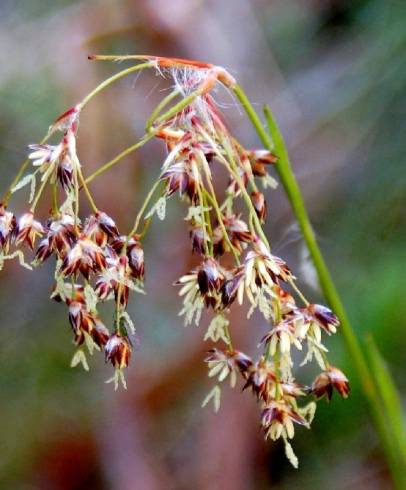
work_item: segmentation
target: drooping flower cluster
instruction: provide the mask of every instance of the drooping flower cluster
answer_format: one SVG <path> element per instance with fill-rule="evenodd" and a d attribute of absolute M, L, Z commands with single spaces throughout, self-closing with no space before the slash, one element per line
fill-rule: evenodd
<path fill-rule="evenodd" d="M 91 355 L 94 350 L 104 351 L 105 358 L 115 369 L 114 382 L 125 384 L 122 370 L 128 366 L 132 350 L 130 334 L 134 327 L 127 311 L 130 291 L 143 293 L 144 255 L 141 240 L 153 215 L 164 218 L 166 200 L 177 193 L 187 205 L 187 217 L 192 252 L 199 258 L 196 267 L 176 281 L 183 304 L 181 312 L 187 324 L 199 324 L 203 310 L 213 311 L 213 318 L 204 337 L 222 345 L 211 348 L 206 359 L 210 377 L 216 377 L 218 382 L 206 398 L 205 404 L 212 399 L 217 410 L 220 402 L 220 383 L 229 378 L 232 387 L 241 377 L 244 390 L 251 391 L 261 406 L 261 425 L 267 438 L 284 440 L 288 457 L 294 466 L 298 463 L 288 440 L 294 436 L 294 424 L 309 427 L 315 411 L 314 400 L 303 404 L 300 400 L 312 395 L 317 399 L 325 395 L 330 400 L 334 389 L 345 398 L 349 392 L 348 379 L 328 362 L 322 337 L 335 333 L 339 324 L 337 317 L 326 307 L 308 302 L 297 288 L 295 277 L 284 260 L 274 255 L 262 228 L 268 214 L 264 193 L 258 188 L 275 187 L 275 182 L 267 169 L 277 162 L 277 156 L 266 150 L 245 148 L 232 136 L 211 94 L 219 83 L 231 88 L 236 82 L 224 69 L 203 63 L 155 57 L 135 57 L 165 76 L 169 73 L 174 81 L 173 91 L 158 107 L 147 122 L 147 132 L 139 146 L 154 137 L 166 143 L 167 153 L 158 177 L 135 220 L 134 226 L 128 234 L 120 234 L 113 219 L 96 206 L 87 185 L 94 176 L 84 177 L 76 149 L 79 115 L 88 101 L 100 88 L 64 114 L 51 127 L 49 136 L 62 132 L 60 143 L 31 145 L 30 159 L 35 171 L 15 181 L 0 207 L 0 266 L 7 259 L 18 257 L 23 265 L 30 267 L 24 259 L 23 245 L 36 252 L 32 264 L 36 266 L 54 256 L 55 262 L 55 283 L 51 297 L 66 305 L 77 350 L 72 360 L 72 366 L 80 363 L 88 369 L 84 346 Z M 227 316 L 231 308 L 244 303 L 249 306 L 248 318 L 256 309 L 261 312 L 270 327 L 259 343 L 263 350 L 256 360 L 234 348 Z M 314 359 L 322 371 L 310 386 L 295 382 L 293 352 L 307 350 L 301 365 Z M 7 208 L 9 196 L 29 183 L 31 187 L 30 208 L 18 220 Z M 47 185 L 53 190 L 52 212 L 44 222 L 38 218 L 35 208 Z M 98 304 L 107 300 L 115 301 L 115 313 L 109 329 L 98 312 Z M 227 172 L 229 180 L 225 189 L 217 190 L 216 175 L 220 167 Z M 79 202 L 84 194 L 92 207 L 92 214 L 86 217 L 79 215 Z M 145 212 L 151 199 L 159 193 L 149 213 Z M 144 228 L 141 234 L 137 230 L 143 220 Z M 111 167 L 110 162 L 95 175 Z M 36 191 L 38 175 L 41 184 Z M 172 106 L 162 113 L 172 101 Z"/>
<path fill-rule="evenodd" d="M 50 134 L 62 132 L 61 141 L 56 145 L 40 144 L 30 146 L 29 158 L 37 169 L 23 178 L 10 192 L 14 192 L 30 182 L 33 189 L 29 201 L 31 208 L 18 219 L 2 205 L 0 209 L 0 265 L 4 260 L 18 256 L 22 264 L 29 268 L 37 266 L 54 256 L 55 268 L 55 282 L 51 296 L 54 300 L 66 304 L 69 321 L 73 332 L 73 342 L 78 347 L 72 359 L 72 367 L 80 363 L 88 370 L 88 365 L 84 347 L 91 355 L 95 350 L 104 351 L 106 362 L 110 362 L 116 370 L 112 381 L 117 385 L 120 380 L 126 386 L 122 370 L 128 366 L 132 350 L 130 335 L 134 327 L 126 311 L 130 290 L 143 292 L 144 263 L 142 246 L 137 235 L 125 236 L 120 235 L 114 220 L 104 212 L 97 209 L 92 198 L 91 203 L 94 212 L 85 218 L 78 215 L 80 188 L 86 186 L 76 150 L 76 139 L 80 106 L 76 106 L 61 116 L 50 129 Z M 36 216 L 36 205 L 46 185 L 52 186 L 54 198 L 50 214 L 42 223 Z M 105 324 L 98 313 L 97 304 L 110 299 L 115 300 L 116 306 L 112 332 Z M 30 266 L 24 259 L 24 246 L 36 252 Z M 36 193 L 35 185 L 38 173 L 42 175 L 40 179 L 41 185 Z"/>

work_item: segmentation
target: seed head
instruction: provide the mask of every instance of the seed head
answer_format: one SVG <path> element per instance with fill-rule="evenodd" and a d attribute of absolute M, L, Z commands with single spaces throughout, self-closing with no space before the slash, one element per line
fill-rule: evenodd
<path fill-rule="evenodd" d="M 269 345 L 271 355 L 275 354 L 278 347 L 281 354 L 289 353 L 292 343 L 298 350 L 302 350 L 302 346 L 298 338 L 296 337 L 294 325 L 290 321 L 282 321 L 273 328 L 262 338 L 261 342 Z"/>
<path fill-rule="evenodd" d="M 237 296 L 240 296 L 240 303 L 242 303 L 242 298 L 244 287 L 244 267 L 240 266 L 234 270 L 231 274 L 223 284 L 221 290 L 221 299 L 223 307 L 229 307 L 233 303 Z"/>
<path fill-rule="evenodd" d="M 320 398 L 326 395 L 327 399 L 331 400 L 333 393 L 334 388 L 344 399 L 348 397 L 350 391 L 349 382 L 343 372 L 336 368 L 331 365 L 326 371 L 322 373 L 317 377 L 313 383 L 312 387 L 312 391 L 316 398 Z"/>
<path fill-rule="evenodd" d="M 201 225 L 196 225 L 191 228 L 190 233 L 190 237 L 192 245 L 192 251 L 197 253 L 200 255 L 204 255 L 208 241 L 207 233 L 205 233 Z"/>
<path fill-rule="evenodd" d="M 105 345 L 105 360 L 110 362 L 115 368 L 119 369 L 123 369 L 124 367 L 128 367 L 131 355 L 131 347 L 128 338 L 116 333 L 111 336 Z"/>
<path fill-rule="evenodd" d="M 336 315 L 328 308 L 324 306 L 317 304 L 310 304 L 307 308 L 308 312 L 327 333 L 336 333 L 338 327 L 340 323 Z"/>
<path fill-rule="evenodd" d="M 105 255 L 101 247 L 84 235 L 80 237 L 69 252 L 65 257 L 62 264 L 62 272 L 66 277 L 80 271 L 87 280 L 90 276 L 90 272 L 98 272 L 104 269 L 106 265 L 106 260 Z"/>
<path fill-rule="evenodd" d="M 3 205 L 0 205 L 0 248 L 6 249 L 9 245 L 13 236 L 13 233 L 16 226 L 16 219 L 13 213 L 7 211 Z"/>
<path fill-rule="evenodd" d="M 272 399 L 275 392 L 275 382 L 278 378 L 277 374 L 273 365 L 261 358 L 248 372 L 247 375 L 247 380 L 243 388 L 243 390 L 248 388 L 252 390 L 257 399 L 266 402 Z"/>
<path fill-rule="evenodd" d="M 39 167 L 42 172 L 46 170 L 51 165 L 55 163 L 60 157 L 63 150 L 63 146 L 62 144 L 56 146 L 44 144 L 30 144 L 29 149 L 33 151 L 27 157 L 32 160 L 33 166 Z"/>
<path fill-rule="evenodd" d="M 206 295 L 208 293 L 219 292 L 224 277 L 221 271 L 220 264 L 214 259 L 209 257 L 204 260 L 200 266 L 198 272 L 197 278 L 199 286 L 200 291 L 202 295 Z"/>
<path fill-rule="evenodd" d="M 249 230 L 248 225 L 244 221 L 234 214 L 230 214 L 223 217 L 223 221 L 229 236 L 230 240 L 232 244 L 237 250 L 241 252 L 247 243 L 251 242 L 253 238 Z"/>
<path fill-rule="evenodd" d="M 308 426 L 306 420 L 289 405 L 282 401 L 281 402 L 273 401 L 263 409 L 261 417 L 261 424 L 268 438 L 275 440 L 283 436 L 287 438 L 294 438 L 294 427 L 293 423 L 296 423 L 300 425 Z"/>
<path fill-rule="evenodd" d="M 247 152 L 247 154 L 249 159 L 251 163 L 252 169 L 253 174 L 258 177 L 265 177 L 267 174 L 266 167 L 267 165 L 276 163 L 278 160 L 278 158 L 270 152 L 266 150 L 251 150 Z"/>
<path fill-rule="evenodd" d="M 132 236 L 128 242 L 127 246 L 127 250 L 128 264 L 131 271 L 131 274 L 134 279 L 143 280 L 145 275 L 144 251 L 143 250 L 140 242 L 137 236 Z"/>
<path fill-rule="evenodd" d="M 64 256 L 67 251 L 69 251 L 76 238 L 76 232 L 74 218 L 68 214 L 63 214 L 57 218 L 59 219 L 51 219 L 47 225 L 47 236 L 51 250 L 58 253 L 61 257 Z"/>
<path fill-rule="evenodd" d="M 214 348 L 209 351 L 205 360 L 208 364 L 209 368 L 209 377 L 217 376 L 220 382 L 227 378 L 231 374 L 233 375 L 231 379 L 231 384 L 235 386 L 236 379 L 235 375 L 237 371 L 244 376 L 252 365 L 252 360 L 242 352 L 234 350 L 222 350 Z"/>
<path fill-rule="evenodd" d="M 256 213 L 258 217 L 262 223 L 265 222 L 267 213 L 267 206 L 264 195 L 260 192 L 259 191 L 251 193 L 251 197 Z"/>
<path fill-rule="evenodd" d="M 19 244 L 25 242 L 29 247 L 32 251 L 34 249 L 34 245 L 37 237 L 43 235 L 45 231 L 44 228 L 40 222 L 35 220 L 32 212 L 27 212 L 21 216 L 19 220 L 15 229 L 16 244 Z"/>
<path fill-rule="evenodd" d="M 119 233 L 116 225 L 113 219 L 104 212 L 99 212 L 95 215 L 96 219 L 101 231 L 103 231 L 108 237 L 113 239 L 119 236 Z"/>

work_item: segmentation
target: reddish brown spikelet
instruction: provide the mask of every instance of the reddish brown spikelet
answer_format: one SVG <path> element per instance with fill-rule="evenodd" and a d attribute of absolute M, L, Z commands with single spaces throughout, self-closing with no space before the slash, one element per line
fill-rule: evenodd
<path fill-rule="evenodd" d="M 322 373 L 317 377 L 313 383 L 312 387 L 312 391 L 316 398 L 320 398 L 326 395 L 327 399 L 331 400 L 333 394 L 334 388 L 343 398 L 347 398 L 350 392 L 349 382 L 344 373 L 337 368 L 330 366 L 326 371 Z"/>
<path fill-rule="evenodd" d="M 199 269 L 198 274 L 198 282 L 200 291 L 203 295 L 209 292 L 215 291 L 219 291 L 222 283 L 223 277 L 218 262 L 214 259 L 209 257 L 204 260 Z"/>
<path fill-rule="evenodd" d="M 257 215 L 261 222 L 265 222 L 267 213 L 267 204 L 264 196 L 262 192 L 257 191 L 251 193 L 251 198 Z"/>
<path fill-rule="evenodd" d="M 105 348 L 105 358 L 106 362 L 110 362 L 116 368 L 121 369 L 125 367 L 128 367 L 131 355 L 131 347 L 128 338 L 123 336 L 119 334 L 113 334 L 106 343 Z"/>

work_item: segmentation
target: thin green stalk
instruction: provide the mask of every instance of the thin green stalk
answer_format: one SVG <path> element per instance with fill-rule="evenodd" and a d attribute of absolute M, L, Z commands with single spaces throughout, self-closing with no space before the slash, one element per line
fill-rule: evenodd
<path fill-rule="evenodd" d="M 178 89 L 176 89 L 169 93 L 164 99 L 163 98 L 152 112 L 147 121 L 145 126 L 145 130 L 148 132 L 153 125 L 159 114 L 170 102 L 176 98 L 179 94 L 180 93 Z"/>
<path fill-rule="evenodd" d="M 207 196 L 207 193 L 203 187 L 202 191 L 203 203 L 203 207 L 205 211 L 205 224 L 207 225 L 209 240 L 208 239 L 209 256 L 213 258 L 214 251 L 213 236 L 213 232 L 210 213 Z"/>
<path fill-rule="evenodd" d="M 225 324 L 224 327 L 224 331 L 228 341 L 228 346 L 231 351 L 233 350 L 232 338 L 227 324 Z"/>
<path fill-rule="evenodd" d="M 90 101 L 94 97 L 110 85 L 120 79 L 130 74 L 140 70 L 155 66 L 150 61 L 145 63 L 139 64 L 126 69 L 119 72 L 105 80 L 89 93 L 82 100 L 78 105 L 79 110 L 82 110 Z M 17 173 L 12 182 L 2 197 L 0 203 L 7 205 L 11 195 L 11 191 L 13 188 L 19 181 L 30 163 L 30 159 L 26 159 L 21 165 Z M 40 144 L 44 144 L 48 140 L 52 133 L 48 133 L 40 142 Z M 90 180 L 86 180 L 87 183 L 99 174 L 97 172 Z"/>
<path fill-rule="evenodd" d="M 206 179 L 210 190 L 210 192 L 205 191 L 207 197 L 213 207 L 225 240 L 231 251 L 237 264 L 240 265 L 240 262 L 238 254 L 235 248 L 231 242 L 228 235 L 222 216 L 218 202 L 216 197 L 214 188 L 212 184 L 210 175 L 208 170 L 204 164 L 203 167 L 206 175 Z"/>
<path fill-rule="evenodd" d="M 146 209 L 156 190 L 161 182 L 159 179 L 158 179 L 151 188 L 144 201 L 139 212 L 138 213 L 133 226 L 132 229 L 128 235 L 129 237 L 133 236 L 136 232 L 140 223 L 142 216 L 144 213 Z"/>
<path fill-rule="evenodd" d="M 217 218 L 219 222 L 219 225 L 222 231 L 227 244 L 231 251 L 238 265 L 240 264 L 240 262 L 237 251 L 230 241 L 221 213 L 221 209 L 218 205 L 218 203 L 208 191 L 205 188 L 204 191 L 205 195 L 215 211 Z"/>
<path fill-rule="evenodd" d="M 250 213 L 250 223 L 251 219 L 255 225 L 256 230 L 261 239 L 270 251 L 270 245 L 268 240 L 263 230 L 250 196 L 247 191 L 243 181 L 238 170 L 238 168 L 235 162 L 232 154 L 232 150 L 228 144 L 229 140 L 225 138 L 225 142 L 222 142 L 229 160 L 228 164 L 228 168 L 236 180 L 240 188 L 241 193 L 244 200 Z"/>
<path fill-rule="evenodd" d="M 145 144 L 154 137 L 161 128 L 160 125 L 183 109 L 192 102 L 193 102 L 198 95 L 198 91 L 193 93 L 181 100 L 158 118 L 154 122 L 158 124 L 154 129 L 150 129 L 149 133 L 145 135 L 136 143 L 123 151 L 111 160 L 103 165 L 92 174 L 86 178 L 85 182 L 88 184 L 95 178 L 118 163 L 122 159 Z"/>
<path fill-rule="evenodd" d="M 269 362 L 272 357 L 271 354 L 271 344 L 272 343 L 268 342 L 264 353 L 264 358 L 265 362 Z"/>
<path fill-rule="evenodd" d="M 234 160 L 230 146 L 230 142 L 226 136 L 221 142 L 227 157 L 230 161 L 225 158 L 221 151 L 218 150 L 217 146 L 211 137 L 204 129 L 200 127 L 200 132 L 209 143 L 215 152 L 218 158 L 228 171 L 236 180 L 248 209 L 249 211 L 249 220 L 251 231 L 254 232 L 254 227 L 252 223 L 253 221 L 258 234 L 269 249 L 269 243 L 262 229 L 262 227 L 251 199 L 246 189 Z"/>
<path fill-rule="evenodd" d="M 150 218 L 144 219 L 144 223 L 143 227 L 141 231 L 141 233 L 139 233 L 139 238 L 142 239 L 145 235 L 147 232 L 150 225 L 152 221 L 152 217 L 148 217 Z"/>
<path fill-rule="evenodd" d="M 309 219 L 302 194 L 291 167 L 285 143 L 279 130 L 269 110 L 267 108 L 266 115 L 269 126 L 269 130 L 272 135 L 272 139 L 275 146 L 274 150 L 279 159 L 276 168 L 284 188 L 288 196 L 290 202 L 315 266 L 323 292 L 326 298 L 340 319 L 342 327 L 342 332 L 352 359 L 360 377 L 365 393 L 371 396 L 374 392 L 373 381 L 359 342 L 351 325 L 339 295 L 337 291 L 316 240 L 315 234 Z M 268 143 L 268 136 L 263 142 L 271 149 L 272 145 Z"/>
<path fill-rule="evenodd" d="M 122 151 L 115 157 L 100 167 L 94 172 L 85 179 L 85 183 L 88 184 L 92 181 L 97 177 L 114 166 L 127 156 L 144 145 L 155 136 L 155 132 L 145 135 L 138 141 L 138 142 Z"/>
<path fill-rule="evenodd" d="M 132 61 L 136 60 L 137 61 L 149 59 L 150 59 L 151 64 L 155 57 L 146 55 L 147 56 L 139 55 L 90 55 L 89 54 L 88 59 L 92 61 L 110 61 L 119 62 L 132 60 Z"/>
<path fill-rule="evenodd" d="M 83 174 L 80 168 L 78 170 L 79 179 L 84 190 L 90 205 L 95 214 L 96 213 L 98 212 L 98 209 L 92 196 L 85 180 L 83 176 Z"/>
<path fill-rule="evenodd" d="M 80 189 L 78 175 L 78 165 L 80 165 L 76 157 L 76 163 L 74 163 L 73 168 L 73 172 L 74 188 L 75 198 L 74 202 L 75 206 L 74 221 L 76 230 L 80 229 L 79 228 L 79 212 L 80 206 L 79 191 Z"/>
<path fill-rule="evenodd" d="M 207 230 L 205 225 L 206 219 L 205 221 L 204 202 L 201 183 L 197 181 L 197 190 L 199 199 L 200 211 L 202 223 L 203 241 L 203 245 L 206 257 L 210 256 L 209 255 L 209 247 L 208 243 L 210 239 L 207 234 Z"/>
<path fill-rule="evenodd" d="M 381 439 L 392 474 L 394 481 L 399 489 L 406 489 L 404 465 L 399 465 L 399 458 L 394 447 L 392 437 L 387 425 L 392 422 L 382 411 L 381 400 L 361 347 L 330 274 L 316 240 L 298 183 L 293 173 L 290 163 L 286 146 L 282 136 L 269 108 L 265 107 L 265 115 L 267 120 L 269 133 L 262 124 L 260 119 L 240 85 L 236 85 L 233 89 L 236 96 L 241 103 L 262 142 L 267 149 L 276 153 L 279 158 L 276 169 L 286 192 L 310 253 L 317 272 L 321 287 L 328 302 L 340 319 L 343 336 L 354 367 L 359 377 L 364 394 L 368 400 L 372 416 Z"/>
<path fill-rule="evenodd" d="M 293 279 L 291 279 L 290 278 L 289 283 L 299 297 L 305 305 L 306 306 L 310 305 L 309 304 L 309 303 L 303 294 L 297 286 Z"/>
<path fill-rule="evenodd" d="M 48 177 L 43 180 L 39 189 L 32 203 L 30 210 L 33 214 L 35 210 L 40 198 L 41 197 L 46 186 L 50 178 L 50 175 L 48 175 Z"/>
<path fill-rule="evenodd" d="M 169 110 L 162 115 L 157 118 L 155 122 L 158 124 L 160 124 L 171 118 L 193 102 L 201 93 L 197 90 L 196 90 L 185 97 L 177 103 L 172 106 Z"/>
<path fill-rule="evenodd" d="M 132 73 L 139 71 L 145 68 L 149 68 L 153 66 L 151 62 L 146 63 L 138 64 L 121 71 L 110 77 L 105 80 L 101 83 L 94 89 L 90 93 L 86 95 L 78 105 L 81 111 L 90 101 L 94 97 L 103 90 L 110 85 Z"/>
<path fill-rule="evenodd" d="M 58 213 L 58 188 L 56 180 L 52 183 L 52 210 L 54 214 Z"/>

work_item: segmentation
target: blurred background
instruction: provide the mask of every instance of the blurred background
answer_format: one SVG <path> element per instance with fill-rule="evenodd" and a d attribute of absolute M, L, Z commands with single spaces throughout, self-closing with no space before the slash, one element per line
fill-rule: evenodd
<path fill-rule="evenodd" d="M 0 0 L 0 138 L 1 192 L 6 188 L 26 154 L 26 144 L 40 140 L 55 117 L 76 102 L 102 80 L 119 69 L 118 65 L 86 61 L 89 53 L 147 53 L 200 59 L 225 66 L 240 81 L 258 109 L 269 102 L 280 124 L 322 248 L 360 339 L 372 332 L 402 395 L 406 393 L 405 209 L 406 183 L 405 170 L 406 7 L 404 0 L 222 0 Z M 225 388 L 220 413 L 199 407 L 210 386 L 203 361 L 209 343 L 203 343 L 204 326 L 184 328 L 177 313 L 181 306 L 172 283 L 195 263 L 188 246 L 184 207 L 175 198 L 168 203 L 168 216 L 165 222 L 154 222 L 146 239 L 147 296 L 133 298 L 129 308 L 138 329 L 133 361 L 128 373 L 128 392 L 116 392 L 103 382 L 112 374 L 101 358 L 94 359 L 90 373 L 68 367 L 74 349 L 65 308 L 47 299 L 52 285 L 52 264 L 47 264 L 33 274 L 8 262 L 0 277 L 0 428 L 0 487 L 9 490 L 256 489 L 392 489 L 382 450 L 340 334 L 327 341 L 333 363 L 343 368 L 351 381 L 352 393 L 347 401 L 320 402 L 312 430 L 298 429 L 293 443 L 301 465 L 295 471 L 284 458 L 283 444 L 265 443 L 259 431 L 258 408 L 251 397 Z M 79 143 L 80 158 L 87 174 L 141 137 L 145 119 L 165 92 L 166 84 L 150 72 L 124 79 L 93 101 L 82 116 Z M 98 205 L 115 218 L 121 230 L 127 230 L 153 179 L 158 175 L 165 149 L 154 142 L 91 185 Z M 270 214 L 266 230 L 277 254 L 287 259 L 308 295 L 322 302 L 313 271 L 284 194 L 280 189 L 267 193 Z M 257 356 L 256 344 L 267 328 L 259 316 L 249 322 L 236 310 L 231 327 L 241 349 Z M 241 110 L 229 94 L 218 92 L 227 120 L 244 145 L 255 148 L 260 143 Z M 18 212 L 25 210 L 20 195 L 11 207 Z M 316 373 L 309 368 L 309 380 Z"/>

